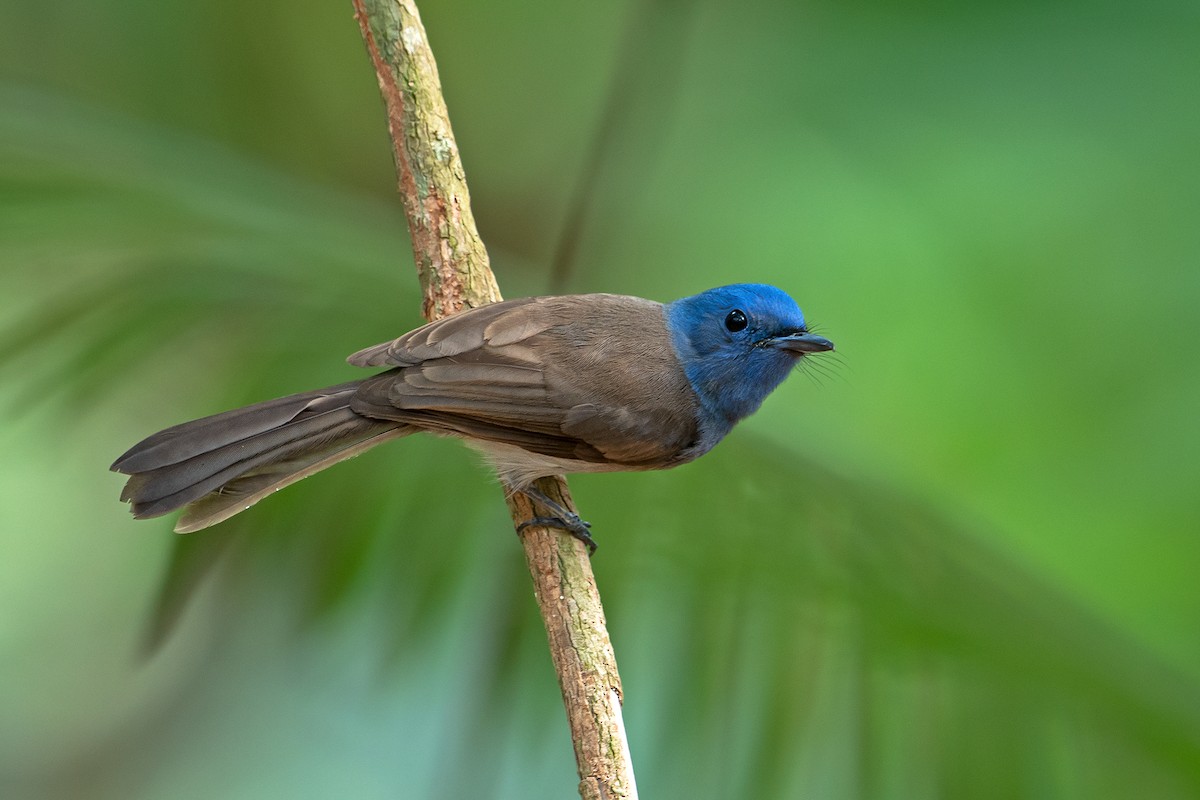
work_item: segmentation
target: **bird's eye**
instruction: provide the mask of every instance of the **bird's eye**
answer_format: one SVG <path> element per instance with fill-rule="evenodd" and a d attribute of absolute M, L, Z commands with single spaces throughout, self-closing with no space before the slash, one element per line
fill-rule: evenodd
<path fill-rule="evenodd" d="M 732 332 L 738 332 L 744 330 L 748 324 L 747 316 L 740 310 L 734 308 L 727 316 L 725 320 L 725 325 L 728 330 Z"/>

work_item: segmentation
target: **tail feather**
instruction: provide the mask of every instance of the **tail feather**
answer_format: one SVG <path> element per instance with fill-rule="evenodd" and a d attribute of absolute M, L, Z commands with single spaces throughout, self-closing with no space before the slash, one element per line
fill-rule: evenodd
<path fill-rule="evenodd" d="M 352 411 L 348 406 L 358 382 L 273 400 L 175 426 L 147 438 L 119 458 L 111 469 L 131 475 L 120 498 L 130 503 L 135 518 L 155 517 L 186 506 L 186 511 L 175 529 L 183 532 L 206 527 L 229 517 L 278 489 L 391 438 L 409 433 L 411 428 L 400 423 L 368 419 Z"/>
<path fill-rule="evenodd" d="M 140 519 L 158 516 L 189 504 L 211 492 L 219 491 L 228 483 L 251 471 L 269 467 L 278 462 L 315 453 L 323 453 L 331 446 L 336 446 L 348 438 L 358 439 L 364 432 L 359 419 L 341 419 L 332 426 L 325 424 L 315 427 L 310 422 L 290 423 L 280 428 L 187 460 L 183 462 L 132 476 L 126 487 L 126 499 L 131 502 L 134 516 Z M 341 414 L 347 418 L 354 413 L 346 409 Z"/>
<path fill-rule="evenodd" d="M 113 463 L 111 470 L 128 474 L 139 473 L 178 463 L 194 456 L 277 428 L 296 419 L 307 410 L 345 406 L 361 380 L 319 390 L 292 395 L 213 415 L 167 428 L 137 443 Z"/>
<path fill-rule="evenodd" d="M 265 497 L 293 483 L 343 460 L 350 458 L 387 440 L 412 433 L 412 429 L 407 426 L 391 426 L 360 441 L 345 442 L 340 448 L 325 455 L 309 454 L 273 464 L 268 467 L 245 474 L 188 505 L 175 527 L 176 532 L 185 533 L 205 528 L 223 521 L 256 503 Z"/>
<path fill-rule="evenodd" d="M 310 419 L 289 421 L 277 427 L 225 445 L 214 445 L 214 449 L 160 467 L 136 473 L 127 484 L 123 498 L 144 505 L 196 492 L 197 487 L 213 484 L 201 494 L 224 483 L 220 478 L 231 479 L 257 466 L 286 456 L 298 449 L 312 449 L 327 441 L 335 441 L 358 430 L 357 422 L 362 419 L 346 408 L 326 412 Z M 164 509 L 169 510 L 190 501 L 191 496 Z"/>

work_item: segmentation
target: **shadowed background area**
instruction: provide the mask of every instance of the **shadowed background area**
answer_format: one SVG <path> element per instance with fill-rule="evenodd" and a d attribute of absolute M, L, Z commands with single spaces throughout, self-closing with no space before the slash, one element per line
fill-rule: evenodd
<path fill-rule="evenodd" d="M 1004 3 L 648 2 L 596 5 L 424 1 L 422 5 L 484 236 L 505 295 L 605 290 L 667 300 L 729 282 L 762 280 L 788 290 L 839 355 L 794 376 L 709 456 L 671 473 L 575 477 L 571 486 L 602 547 L 594 561 L 625 683 L 629 736 L 643 796 L 702 798 L 1188 798 L 1200 795 L 1200 383 L 1191 330 L 1200 297 L 1200 106 L 1195 101 L 1200 14 L 1194 3 Z M 309 479 L 216 528 L 179 538 L 168 519 L 133 523 L 106 466 L 131 443 L 162 427 L 238 405 L 362 376 L 343 357 L 416 326 L 419 301 L 378 93 L 349 5 L 101 3 L 0 8 L 0 544 L 0 795 L 6 798 L 565 797 L 576 785 L 570 743 L 528 577 L 496 484 L 459 443 L 411 436 Z"/>

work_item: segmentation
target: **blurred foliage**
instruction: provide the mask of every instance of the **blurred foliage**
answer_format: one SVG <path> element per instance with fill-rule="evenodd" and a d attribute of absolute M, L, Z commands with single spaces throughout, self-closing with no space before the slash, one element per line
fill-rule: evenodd
<path fill-rule="evenodd" d="M 648 2 L 613 6 L 423 2 L 484 236 L 507 296 L 544 291 L 564 240 L 575 248 L 564 286 L 668 298 L 739 279 L 783 285 L 839 346 L 842 360 L 794 377 L 710 457 L 670 473 L 577 477 L 571 483 L 602 544 L 595 563 L 623 673 L 634 758 L 644 796 L 711 798 L 1182 798 L 1200 796 L 1200 499 L 1200 381 L 1189 333 L 1200 292 L 1197 7 L 1188 3 L 894 4 Z M 415 436 L 336 467 L 209 531 L 179 539 L 166 521 L 130 522 L 105 466 L 137 437 L 190 417 L 355 376 L 341 357 L 417 324 L 417 299 L 376 88 L 348 7 L 107 2 L 0 8 L 0 545 L 0 797 L 563 797 L 575 786 L 573 760 L 541 627 L 497 487 L 460 445 Z"/>

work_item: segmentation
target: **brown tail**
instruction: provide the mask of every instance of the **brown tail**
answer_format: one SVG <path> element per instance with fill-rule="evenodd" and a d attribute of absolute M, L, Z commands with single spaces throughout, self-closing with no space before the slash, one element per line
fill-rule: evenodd
<path fill-rule="evenodd" d="M 134 518 L 156 517 L 182 507 L 185 511 L 174 529 L 179 532 L 190 532 L 216 524 L 253 505 L 268 494 L 389 439 L 411 433 L 413 428 L 399 423 L 373 420 L 354 413 L 348 404 L 360 382 L 353 382 L 256 404 L 168 428 L 143 440 L 117 459 L 110 469 L 130 476 L 120 498 L 130 503 Z"/>

